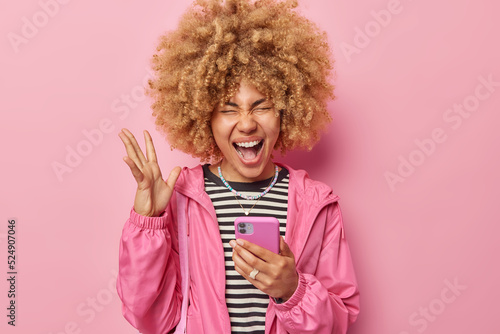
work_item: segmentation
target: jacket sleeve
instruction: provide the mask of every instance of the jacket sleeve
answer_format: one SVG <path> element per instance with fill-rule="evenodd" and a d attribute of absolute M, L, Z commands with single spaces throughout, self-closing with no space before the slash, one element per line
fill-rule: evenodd
<path fill-rule="evenodd" d="M 132 209 L 123 229 L 119 251 L 119 271 L 117 281 L 117 291 L 122 303 L 122 313 L 128 322 L 144 334 L 160 334 L 167 333 L 174 328 L 179 321 L 182 297 L 181 292 L 181 283 L 179 258 L 176 229 L 172 221 L 172 211 L 170 205 L 160 217 L 147 217 L 139 215 Z"/>
<path fill-rule="evenodd" d="M 346 334 L 349 325 L 355 321 L 359 312 L 359 292 L 348 245 L 344 236 L 341 211 L 337 201 L 322 210 L 317 219 L 326 219 L 325 231 L 315 273 L 301 273 L 298 268 L 299 280 L 298 287 L 290 299 L 284 303 L 278 304 L 271 300 L 275 307 L 277 317 L 288 333 L 323 333 Z"/>

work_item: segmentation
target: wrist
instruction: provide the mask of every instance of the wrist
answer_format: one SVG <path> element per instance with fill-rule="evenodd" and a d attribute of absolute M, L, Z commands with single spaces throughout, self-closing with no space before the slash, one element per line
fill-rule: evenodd
<path fill-rule="evenodd" d="M 280 304 L 285 302 L 289 300 L 295 293 L 298 287 L 299 281 L 299 277 L 297 273 L 296 274 L 295 278 L 288 293 L 278 298 L 274 298 L 276 303 Z"/>
<path fill-rule="evenodd" d="M 151 218 L 157 217 L 161 217 L 164 213 L 164 209 L 163 211 L 155 212 L 151 212 L 146 210 L 136 209 L 135 204 L 133 208 L 133 209 L 138 215 Z"/>
<path fill-rule="evenodd" d="M 152 217 L 141 215 L 134 210 L 132 207 L 129 218 L 131 223 L 139 227 L 146 229 L 165 229 L 168 223 L 168 215 L 166 211 L 162 212 L 161 216 L 156 217 Z"/>

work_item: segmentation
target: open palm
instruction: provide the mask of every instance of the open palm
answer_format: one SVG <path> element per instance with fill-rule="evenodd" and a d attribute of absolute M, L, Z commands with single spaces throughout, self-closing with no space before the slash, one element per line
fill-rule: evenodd
<path fill-rule="evenodd" d="M 137 183 L 137 190 L 134 203 L 134 209 L 139 215 L 154 217 L 159 216 L 165 209 L 168 204 L 173 192 L 174 186 L 181 171 L 181 167 L 176 167 L 171 171 L 167 181 L 163 181 L 161 171 L 158 165 L 156 154 L 152 139 L 148 131 L 144 130 L 144 136 L 146 144 L 146 157 L 145 157 L 134 136 L 128 129 L 122 129 L 119 136 L 125 146 L 127 154 L 123 159 L 130 169 Z"/>

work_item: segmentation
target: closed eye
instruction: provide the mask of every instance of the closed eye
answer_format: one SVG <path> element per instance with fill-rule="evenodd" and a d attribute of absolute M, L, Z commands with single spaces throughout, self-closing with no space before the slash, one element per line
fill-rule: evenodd
<path fill-rule="evenodd" d="M 267 111 L 273 109 L 270 107 L 259 107 L 261 108 L 256 108 L 251 112 L 254 113 L 266 113 Z"/>

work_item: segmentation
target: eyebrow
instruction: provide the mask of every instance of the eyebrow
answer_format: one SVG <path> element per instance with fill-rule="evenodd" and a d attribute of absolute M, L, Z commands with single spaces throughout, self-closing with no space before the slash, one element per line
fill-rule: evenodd
<path fill-rule="evenodd" d="M 251 108 L 253 108 L 262 103 L 266 101 L 267 100 L 266 98 L 262 98 L 252 103 Z M 236 103 L 228 101 L 224 104 L 227 105 L 235 107 L 240 107 Z"/>

